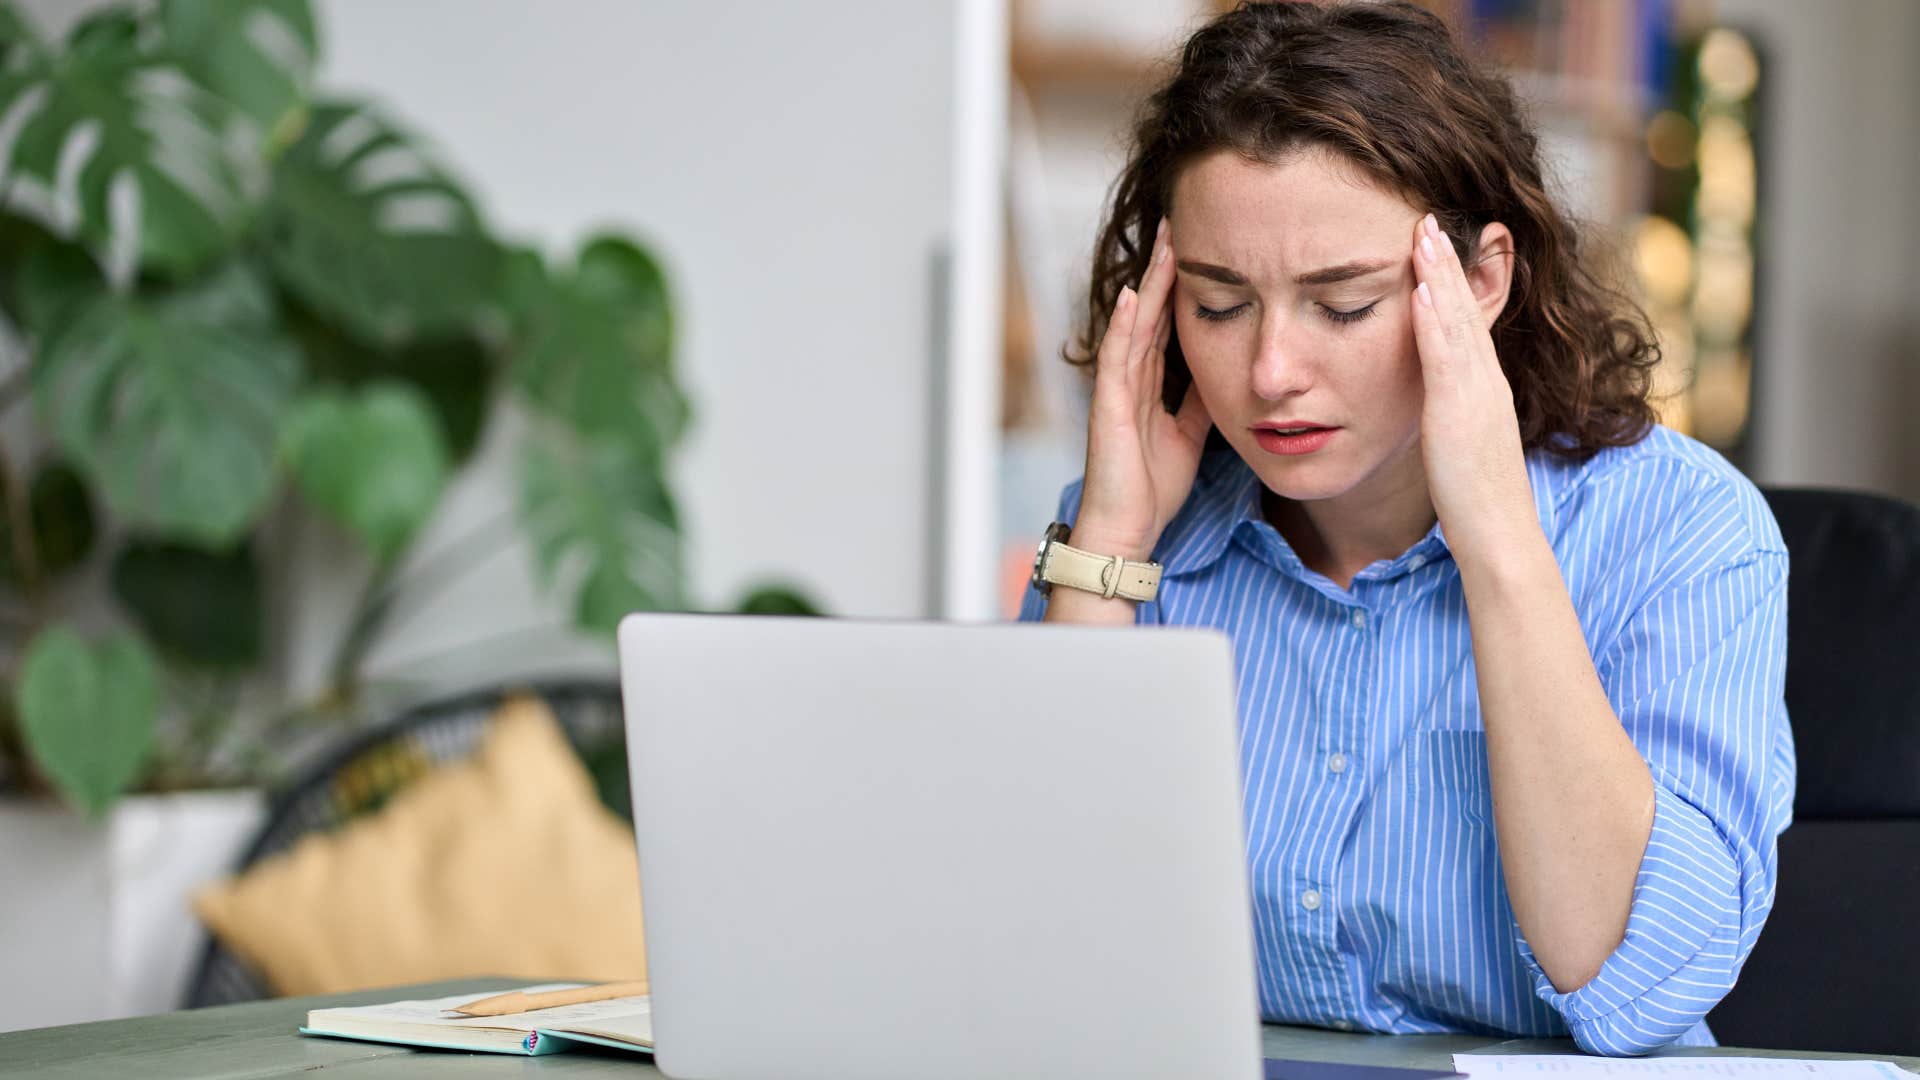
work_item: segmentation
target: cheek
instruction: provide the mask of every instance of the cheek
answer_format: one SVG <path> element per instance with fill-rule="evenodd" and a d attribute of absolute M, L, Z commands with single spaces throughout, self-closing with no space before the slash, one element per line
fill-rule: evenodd
<path fill-rule="evenodd" d="M 1205 389 L 1216 385 L 1229 375 L 1237 360 L 1237 346 L 1230 335 L 1222 333 L 1218 324 L 1203 321 L 1187 312 L 1176 311 L 1174 330 L 1182 356 L 1195 383 Z"/>
<path fill-rule="evenodd" d="M 1400 339 L 1395 347 L 1394 376 L 1397 397 L 1404 412 L 1403 422 L 1418 426 L 1424 400 L 1424 376 L 1416 345 L 1409 326 L 1406 334 Z"/>
<path fill-rule="evenodd" d="M 1390 426 L 1402 426 L 1409 416 L 1418 417 L 1424 398 L 1423 375 L 1410 323 L 1403 317 L 1386 316 L 1368 321 L 1365 333 L 1353 334 L 1347 351 L 1348 371 L 1362 373 L 1351 388 L 1355 400 L 1373 402 L 1372 411 Z"/>

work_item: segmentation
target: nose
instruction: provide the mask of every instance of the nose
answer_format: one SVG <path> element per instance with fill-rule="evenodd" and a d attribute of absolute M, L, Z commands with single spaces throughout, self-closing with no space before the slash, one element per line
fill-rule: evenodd
<path fill-rule="evenodd" d="M 1270 308 L 1260 325 L 1252 371 L 1252 388 L 1259 397 L 1268 401 L 1279 401 L 1303 392 L 1312 385 L 1311 366 L 1296 339 L 1291 322 L 1284 314 Z"/>

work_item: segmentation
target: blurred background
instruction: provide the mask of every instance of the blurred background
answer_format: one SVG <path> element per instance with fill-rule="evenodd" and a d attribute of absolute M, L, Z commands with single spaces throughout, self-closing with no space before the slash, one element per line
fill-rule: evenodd
<path fill-rule="evenodd" d="M 1061 487 L 1082 471 L 1087 383 L 1061 360 L 1129 116 L 1183 35 L 1220 8 L 1203 0 L 941 0 L 826 4 L 282 0 L 0 0 L 0 782 L 0 1030 L 147 1012 L 296 989 L 255 945 L 211 944 L 189 900 L 230 871 L 370 818 L 435 767 L 479 748 L 505 687 L 536 684 L 613 818 L 624 812 L 611 627 L 632 609 L 987 620 L 1011 618 Z M 1648 307 L 1665 347 L 1661 414 L 1763 483 L 1857 488 L 1920 501 L 1920 296 L 1905 254 L 1920 249 L 1919 2 L 1885 0 L 1425 0 L 1522 89 L 1542 134 L 1559 196 Z"/>
<path fill-rule="evenodd" d="M 1823 484 L 1920 498 L 1920 435 L 1908 416 L 1920 402 L 1920 286 L 1896 268 L 1920 234 L 1920 217 L 1904 194 L 1920 176 L 1920 86 L 1906 58 L 1920 43 L 1920 5 L 1902 0 L 1846 0 L 1815 5 L 1782 0 L 1426 0 L 1487 59 L 1506 69 L 1531 107 L 1562 205 L 1585 222 L 1596 254 L 1613 258 L 1656 324 L 1665 356 L 1659 388 L 1663 421 L 1718 448 L 1760 484 Z M 1088 384 L 1058 360 L 1059 345 L 1084 306 L 1085 275 L 1103 198 L 1125 155 L 1117 135 L 1184 29 L 1223 5 L 1148 1 L 1018 0 L 1012 5 L 1005 422 L 1001 452 L 1001 612 L 1017 613 L 1022 570 L 1057 502 L 1060 477 L 1081 469 Z"/>

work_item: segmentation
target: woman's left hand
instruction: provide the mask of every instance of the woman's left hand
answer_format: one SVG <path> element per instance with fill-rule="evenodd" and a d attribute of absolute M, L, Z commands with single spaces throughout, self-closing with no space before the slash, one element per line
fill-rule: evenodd
<path fill-rule="evenodd" d="M 1429 492 L 1444 534 L 1457 560 L 1464 553 L 1498 550 L 1505 543 L 1539 528 L 1510 384 L 1501 369 L 1490 330 L 1490 322 L 1479 305 L 1454 248 L 1429 213 L 1416 227 L 1413 260 L 1418 285 L 1411 303 L 1416 343 L 1423 374 L 1422 451 Z"/>

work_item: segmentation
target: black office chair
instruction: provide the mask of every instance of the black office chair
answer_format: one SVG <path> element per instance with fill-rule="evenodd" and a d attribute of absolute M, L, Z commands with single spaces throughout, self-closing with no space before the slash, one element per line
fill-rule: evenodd
<path fill-rule="evenodd" d="M 546 702 L 587 768 L 605 805 L 631 820 L 620 691 L 617 681 L 571 680 L 503 685 L 421 705 L 364 732 L 313 767 L 276 799 L 265 822 L 235 866 L 237 872 L 288 848 L 308 833 L 330 829 L 377 808 L 434 764 L 470 756 L 477 748 L 491 716 L 509 693 L 528 690 Z M 275 996 L 260 976 L 209 934 L 183 997 L 183 1008 L 259 1000 Z"/>
<path fill-rule="evenodd" d="M 1775 906 L 1734 988 L 1707 1020 L 1721 1043 L 1765 1048 L 1920 1054 L 1920 799 L 1920 507 L 1871 494 L 1811 489 L 1766 489 L 1790 554 L 1786 701 L 1796 741 L 1798 776 L 1794 824 L 1781 836 Z"/>

